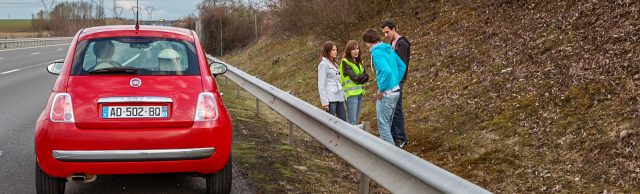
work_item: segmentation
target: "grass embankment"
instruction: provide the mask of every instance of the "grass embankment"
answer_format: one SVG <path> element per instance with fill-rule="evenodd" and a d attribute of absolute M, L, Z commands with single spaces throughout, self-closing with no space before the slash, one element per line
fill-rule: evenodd
<path fill-rule="evenodd" d="M 377 28 L 384 19 L 397 20 L 399 33 L 408 37 L 413 43 L 409 80 L 405 86 L 404 104 L 407 128 L 411 142 L 407 150 L 439 166 L 492 191 L 501 193 L 542 192 L 640 192 L 640 176 L 640 78 L 640 1 L 592 1 L 580 3 L 548 0 L 526 1 L 447 1 L 430 1 L 409 6 L 351 29 L 328 29 L 314 36 L 293 36 L 261 40 L 252 46 L 224 57 L 227 62 L 284 90 L 293 90 L 302 100 L 318 105 L 316 74 L 321 44 L 328 39 L 321 34 L 352 32 L 353 39 L 360 40 L 360 32 L 369 27 Z M 374 99 L 368 95 L 365 101 L 363 120 L 375 122 Z M 374 81 L 366 86 L 367 91 L 375 91 Z"/>
<path fill-rule="evenodd" d="M 31 31 L 32 29 L 31 23 L 32 19 L 0 19 L 0 32 L 24 32 Z"/>
<path fill-rule="evenodd" d="M 20 38 L 26 38 L 41 37 L 47 33 L 41 32 L 33 32 L 32 28 L 31 19 L 0 19 L 0 39 L 4 39 L 7 38 L 11 39 Z"/>
<path fill-rule="evenodd" d="M 218 80 L 218 84 L 221 88 L 220 91 L 224 93 L 224 102 L 228 109 L 233 121 L 233 131 L 234 135 L 233 150 L 235 162 L 241 170 L 242 175 L 248 178 L 256 187 L 258 193 L 354 193 L 358 191 L 358 183 L 359 173 L 334 155 L 324 150 L 323 146 L 294 126 L 293 145 L 287 145 L 289 125 L 287 121 L 261 102 L 260 109 L 260 116 L 256 118 L 255 109 L 255 98 L 241 89 L 238 96 L 236 90 L 236 85 L 230 81 L 226 81 L 222 75 Z"/>

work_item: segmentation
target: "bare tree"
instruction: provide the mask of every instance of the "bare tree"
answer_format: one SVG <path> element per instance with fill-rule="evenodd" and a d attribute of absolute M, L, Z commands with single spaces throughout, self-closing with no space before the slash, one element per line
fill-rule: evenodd
<path fill-rule="evenodd" d="M 66 36 L 73 35 L 78 29 L 99 25 L 105 25 L 103 1 L 99 0 L 95 7 L 89 2 L 63 2 L 56 4 L 49 13 L 48 24 L 48 28 L 53 31 L 55 35 Z"/>

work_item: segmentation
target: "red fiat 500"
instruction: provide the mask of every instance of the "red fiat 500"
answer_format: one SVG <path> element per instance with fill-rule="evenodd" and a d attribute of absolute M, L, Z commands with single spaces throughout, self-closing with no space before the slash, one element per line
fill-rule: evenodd
<path fill-rule="evenodd" d="M 142 26 L 137 30 L 132 26 L 104 26 L 80 30 L 74 37 L 64 62 L 50 64 L 47 68 L 50 73 L 59 75 L 46 106 L 37 121 L 35 132 L 36 163 L 36 193 L 63 193 L 67 181 L 90 182 L 96 179 L 96 175 L 111 174 L 184 173 L 198 173 L 206 177 L 207 193 L 229 193 L 231 185 L 231 122 L 213 76 L 226 72 L 226 66 L 219 63 L 209 63 L 194 31 L 170 27 Z"/>

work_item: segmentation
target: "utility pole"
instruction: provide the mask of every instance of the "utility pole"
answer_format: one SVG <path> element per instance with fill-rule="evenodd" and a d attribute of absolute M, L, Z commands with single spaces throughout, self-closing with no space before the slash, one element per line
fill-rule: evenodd
<path fill-rule="evenodd" d="M 41 3 L 43 7 L 45 12 L 48 13 L 50 12 L 50 8 L 51 10 L 55 4 L 55 0 L 40 0 L 40 5 Z"/>
<path fill-rule="evenodd" d="M 113 10 L 112 8 L 113 14 L 113 18 L 118 18 L 118 10 L 117 12 L 118 7 L 116 1 L 117 0 L 113 0 Z"/>
<path fill-rule="evenodd" d="M 150 6 L 148 7 L 146 7 L 146 9 L 148 16 L 148 20 L 151 21 L 152 21 L 152 12 L 154 11 L 154 7 Z"/>
<path fill-rule="evenodd" d="M 117 10 L 117 14 L 116 16 L 119 20 L 122 16 L 122 13 L 124 9 L 123 7 L 119 6 L 117 6 L 116 8 Z"/>
<path fill-rule="evenodd" d="M 223 41 L 222 26 L 222 15 L 219 19 L 220 23 L 220 56 L 224 55 L 223 54 Z"/>
<path fill-rule="evenodd" d="M 252 10 L 254 14 L 254 22 L 255 36 L 255 40 L 257 41 L 259 37 L 258 36 L 257 18 L 257 16 L 258 12 L 259 14 L 258 10 L 258 6 L 256 1 L 254 5 L 254 3 L 250 4 L 253 6 L 250 7 Z"/>
<path fill-rule="evenodd" d="M 137 13 L 139 12 L 141 8 L 138 6 L 133 6 L 132 5 L 131 10 L 133 14 L 133 20 L 137 19 L 136 18 Z"/>

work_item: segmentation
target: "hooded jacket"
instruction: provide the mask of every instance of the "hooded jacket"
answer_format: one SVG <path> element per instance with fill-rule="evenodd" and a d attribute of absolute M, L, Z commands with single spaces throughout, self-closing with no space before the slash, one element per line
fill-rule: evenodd
<path fill-rule="evenodd" d="M 323 57 L 322 60 L 318 66 L 318 88 L 320 100 L 323 106 L 329 105 L 330 102 L 340 102 L 345 101 L 346 96 L 342 88 L 340 81 L 340 73 L 338 68 L 335 63 L 326 58 Z"/>
<path fill-rule="evenodd" d="M 379 91 L 384 92 L 390 90 L 395 87 L 398 86 L 401 80 L 405 73 L 406 69 L 406 65 L 402 60 L 394 51 L 389 44 L 385 43 L 378 43 L 371 48 L 372 63 L 375 68 L 376 75 L 376 79 Z"/>

